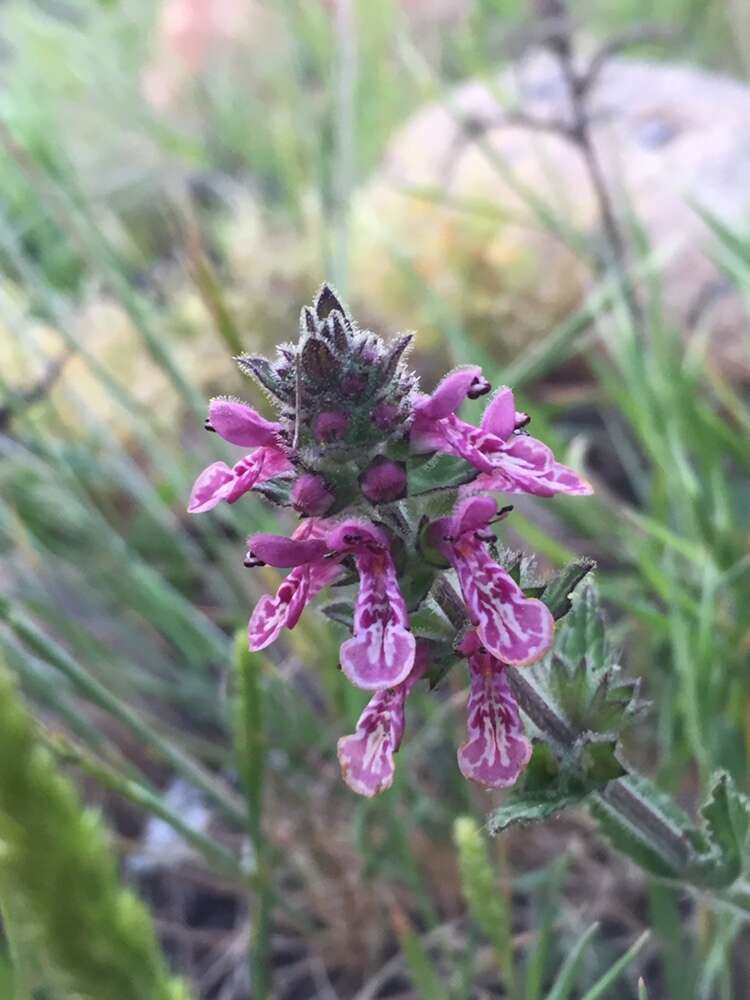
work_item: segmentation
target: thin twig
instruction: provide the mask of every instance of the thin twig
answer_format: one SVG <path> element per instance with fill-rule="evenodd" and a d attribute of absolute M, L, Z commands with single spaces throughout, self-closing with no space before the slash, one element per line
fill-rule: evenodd
<path fill-rule="evenodd" d="M 627 274 L 627 243 L 618 219 L 603 167 L 591 133 L 588 103 L 593 85 L 610 56 L 624 47 L 625 42 L 620 39 L 602 47 L 583 71 L 578 68 L 579 62 L 564 0 L 554 0 L 555 18 L 545 45 L 556 59 L 567 91 L 571 120 L 564 133 L 580 152 L 597 204 L 606 250 L 603 266 L 611 271 L 616 279 L 633 326 L 642 337 L 647 329 L 644 311 Z"/>

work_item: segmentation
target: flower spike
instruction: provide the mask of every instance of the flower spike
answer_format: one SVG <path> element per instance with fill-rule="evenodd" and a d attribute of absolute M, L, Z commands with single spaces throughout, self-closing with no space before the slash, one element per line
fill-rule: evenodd
<path fill-rule="evenodd" d="M 463 775 L 493 789 L 511 786 L 528 761 L 530 750 L 508 682 L 508 670 L 540 660 L 553 643 L 553 616 L 541 601 L 528 597 L 494 557 L 494 524 L 512 508 L 498 506 L 492 492 L 586 495 L 592 488 L 571 469 L 557 462 L 550 448 L 525 432 L 530 417 L 516 410 L 512 389 L 503 386 L 489 399 L 479 427 L 459 417 L 463 402 L 487 395 L 491 388 L 478 365 L 464 365 L 449 372 L 429 395 L 418 391 L 418 377 L 405 363 L 412 334 L 397 335 L 389 343 L 357 325 L 336 293 L 323 284 L 312 305 L 301 309 L 298 341 L 280 344 L 273 359 L 244 354 L 236 359 L 241 370 L 260 384 L 277 410 L 277 419 L 268 419 L 243 402 L 221 397 L 211 400 L 205 427 L 248 453 L 232 466 L 217 460 L 199 475 L 190 494 L 189 513 L 201 513 L 255 491 L 299 520 L 290 536 L 256 532 L 248 538 L 247 568 L 269 565 L 287 572 L 275 593 L 262 595 L 250 617 L 247 642 L 254 652 L 270 646 L 284 629 L 293 629 L 307 606 L 325 587 L 358 581 L 357 593 L 335 600 L 325 613 L 352 628 L 340 651 L 340 666 L 349 681 L 371 694 L 353 732 L 337 741 L 343 779 L 357 793 L 371 797 L 390 786 L 404 730 L 405 703 L 410 689 L 425 672 L 428 648 L 435 663 L 435 680 L 456 660 L 456 651 L 467 657 L 471 680 L 467 740 L 457 755 Z M 472 627 L 467 638 L 459 608 L 438 631 L 417 613 L 423 603 L 448 597 L 438 576 L 450 567 L 457 577 Z M 471 467 L 455 470 L 456 463 L 422 461 L 436 452 L 457 456 Z M 431 522 L 436 507 L 456 495 L 460 498 L 449 516 Z"/>

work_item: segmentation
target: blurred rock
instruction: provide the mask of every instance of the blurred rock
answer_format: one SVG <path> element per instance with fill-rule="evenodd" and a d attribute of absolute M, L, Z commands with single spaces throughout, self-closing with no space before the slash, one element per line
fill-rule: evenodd
<path fill-rule="evenodd" d="M 590 255 L 570 248 L 577 238 L 590 248 L 600 245 L 599 215 L 590 180 L 577 149 L 562 137 L 509 122 L 508 111 L 521 111 L 542 121 L 568 119 L 567 92 L 555 60 L 547 54 L 533 56 L 489 83 L 468 82 L 417 113 L 391 141 L 381 171 L 360 195 L 355 206 L 353 280 L 358 298 L 377 307 L 385 328 L 407 323 L 424 333 L 435 326 L 435 312 L 423 290 L 429 290 L 503 361 L 512 357 L 579 306 L 594 277 Z M 606 64 L 591 94 L 592 135 L 624 225 L 632 231 L 634 217 L 649 240 L 666 314 L 686 332 L 709 331 L 711 355 L 719 368 L 735 377 L 750 377 L 746 310 L 740 293 L 730 285 L 713 259 L 719 244 L 696 207 L 738 230 L 750 220 L 750 88 L 725 77 L 676 65 L 614 59 Z M 427 304 L 415 314 L 415 301 Z"/>

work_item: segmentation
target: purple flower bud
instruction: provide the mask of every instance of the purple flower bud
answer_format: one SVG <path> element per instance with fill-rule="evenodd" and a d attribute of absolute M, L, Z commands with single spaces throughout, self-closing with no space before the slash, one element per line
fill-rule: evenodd
<path fill-rule="evenodd" d="M 329 490 L 322 476 L 306 473 L 297 478 L 291 490 L 291 496 L 293 507 L 298 513 L 311 516 L 322 516 L 330 509 L 335 499 L 334 495 Z"/>
<path fill-rule="evenodd" d="M 399 421 L 400 409 L 394 404 L 385 402 L 380 402 L 372 412 L 372 420 L 377 427 L 384 432 L 389 432 L 395 428 Z"/>
<path fill-rule="evenodd" d="M 357 397 L 364 391 L 367 385 L 367 378 L 363 375 L 351 374 L 346 376 L 341 380 L 340 385 L 341 391 L 348 397 Z"/>
<path fill-rule="evenodd" d="M 247 557 L 257 564 L 262 563 L 281 568 L 291 568 L 309 563 L 323 558 L 329 550 L 326 542 L 319 538 L 309 538 L 278 536 L 265 533 L 260 533 L 247 537 Z"/>
<path fill-rule="evenodd" d="M 348 423 L 348 419 L 344 414 L 333 411 L 323 411 L 315 418 L 313 426 L 313 433 L 317 440 L 323 442 L 331 442 L 341 439 L 344 435 L 347 429 Z"/>
<path fill-rule="evenodd" d="M 404 463 L 391 460 L 383 456 L 377 456 L 360 477 L 360 485 L 363 495 L 373 503 L 386 503 L 405 497 L 407 489 L 407 476 Z"/>

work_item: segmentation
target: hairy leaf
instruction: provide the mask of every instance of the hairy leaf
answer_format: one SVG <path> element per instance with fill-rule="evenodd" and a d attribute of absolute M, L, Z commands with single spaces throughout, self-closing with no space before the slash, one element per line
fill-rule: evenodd
<path fill-rule="evenodd" d="M 536 742 L 531 760 L 521 781 L 504 802 L 488 819 L 488 830 L 495 834 L 511 825 L 537 822 L 579 803 L 614 779 L 623 775 L 624 771 L 616 756 L 614 743 L 587 744 L 582 754 L 574 753 L 562 760 L 558 759 L 546 743 Z"/>

